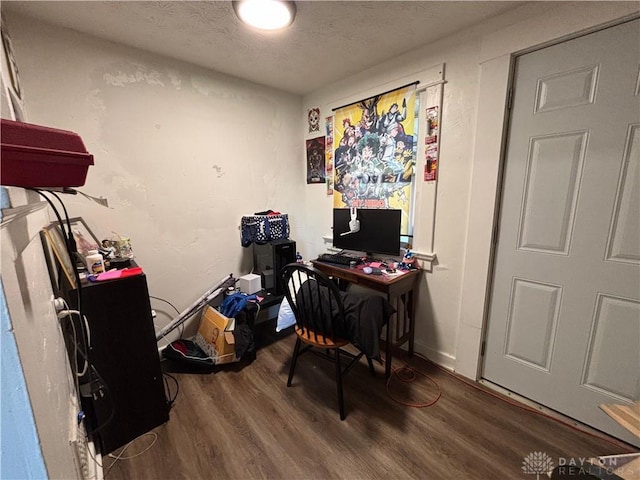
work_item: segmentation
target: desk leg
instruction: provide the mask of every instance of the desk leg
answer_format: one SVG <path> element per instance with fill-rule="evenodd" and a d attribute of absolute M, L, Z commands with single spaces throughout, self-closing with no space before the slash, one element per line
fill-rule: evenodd
<path fill-rule="evenodd" d="M 408 354 L 409 356 L 413 356 L 414 350 L 414 345 L 415 323 L 415 307 L 414 288 L 408 292 L 409 298 L 409 318 L 410 326 L 409 324 L 410 333 L 409 337 Z"/>
<path fill-rule="evenodd" d="M 385 378 L 389 378 L 391 374 L 392 356 L 392 344 L 391 340 L 392 338 L 393 322 L 393 318 L 390 318 L 387 324 L 386 346 L 385 359 Z"/>
<path fill-rule="evenodd" d="M 408 342 L 408 355 L 413 357 L 414 351 L 415 313 L 415 299 L 414 288 L 392 297 L 388 294 L 387 299 L 394 307 L 397 311 L 390 318 L 387 327 L 386 344 L 387 342 L 386 354 L 385 375 L 388 379 L 391 373 L 392 361 L 392 349 Z M 402 342 L 398 343 L 401 338 Z"/>

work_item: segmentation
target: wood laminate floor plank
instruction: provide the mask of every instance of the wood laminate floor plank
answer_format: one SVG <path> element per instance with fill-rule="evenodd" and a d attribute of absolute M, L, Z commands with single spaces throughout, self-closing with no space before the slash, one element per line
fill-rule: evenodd
<path fill-rule="evenodd" d="M 483 391 L 484 387 L 470 385 L 434 365 L 415 357 L 410 360 L 415 368 L 431 377 L 440 385 L 442 395 L 438 402 L 428 408 L 413 408 L 400 404 L 388 396 L 383 366 L 376 365 L 377 377 L 372 377 L 364 360 L 354 367 L 344 381 L 346 421 L 339 420 L 333 364 L 307 353 L 299 359 L 292 387 L 285 386 L 295 336 L 289 335 L 259 349 L 256 360 L 249 364 L 223 367 L 214 374 L 172 374 L 179 380 L 180 392 L 167 424 L 154 429 L 158 439 L 151 449 L 136 457 L 151 441 L 150 435 L 140 438 L 127 449 L 124 456 L 136 458 L 116 461 L 110 457 L 103 459 L 108 480 L 149 479 L 493 479 L 528 478 L 522 471 L 523 459 L 531 452 L 544 452 L 557 463 L 558 458 L 584 457 L 633 451 L 628 447 L 588 435 L 543 416 L 522 409 Z M 388 387 L 394 398 L 423 404 L 435 398 L 438 389 L 426 378 L 419 374 L 413 383 L 405 383 L 393 377 Z M 394 367 L 402 363 L 394 357 Z"/>

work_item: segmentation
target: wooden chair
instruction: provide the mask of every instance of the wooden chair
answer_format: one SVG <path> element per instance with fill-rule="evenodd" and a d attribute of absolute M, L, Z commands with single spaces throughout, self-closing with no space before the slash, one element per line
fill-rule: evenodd
<path fill-rule="evenodd" d="M 342 379 L 364 355 L 361 350 L 357 355 L 342 349 L 352 342 L 343 337 L 345 318 L 344 308 L 340 292 L 335 284 L 322 272 L 312 267 L 297 263 L 291 263 L 282 268 L 280 278 L 282 288 L 294 314 L 296 322 L 295 331 L 297 336 L 290 367 L 287 386 L 291 385 L 297 361 L 300 355 L 309 351 L 335 363 L 335 370 L 340 418 L 345 419 Z M 367 357 L 371 374 L 375 375 L 371 359 Z M 347 362 L 343 370 L 341 357 L 345 358 Z"/>

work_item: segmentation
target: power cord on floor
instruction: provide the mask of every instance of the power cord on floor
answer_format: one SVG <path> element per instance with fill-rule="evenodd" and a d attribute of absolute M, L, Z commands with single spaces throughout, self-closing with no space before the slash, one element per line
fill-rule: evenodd
<path fill-rule="evenodd" d="M 416 408 L 425 408 L 434 405 L 440 398 L 442 394 L 441 387 L 435 380 L 425 373 L 409 365 L 406 361 L 402 360 L 404 365 L 398 368 L 392 366 L 391 373 L 386 383 L 386 391 L 388 396 L 395 402 L 405 406 Z M 437 393 L 434 399 L 421 403 L 410 402 L 398 399 L 391 392 L 391 381 L 395 378 L 404 383 L 409 383 L 413 382 L 418 378 L 417 375 L 421 375 L 431 382 L 436 387 Z M 383 357 L 383 359 L 383 365 L 385 362 Z"/>
<path fill-rule="evenodd" d="M 108 457 L 115 459 L 109 466 L 106 470 L 103 477 L 105 479 L 115 464 L 120 460 L 127 460 L 135 458 L 142 455 L 152 448 L 155 444 L 158 438 L 156 433 L 152 432 L 148 432 L 140 436 L 126 444 L 118 454 L 110 453 Z M 149 445 L 145 447 L 142 451 L 136 454 L 129 456 L 124 457 L 124 454 L 130 446 L 134 444 L 137 441 L 148 436 L 154 437 Z"/>
<path fill-rule="evenodd" d="M 552 420 L 579 432 L 601 440 L 617 447 L 627 449 L 627 453 L 635 453 L 638 451 L 621 441 L 615 441 L 607 437 L 581 428 L 571 423 L 555 417 L 518 401 L 512 400 L 497 392 L 494 392 L 478 383 L 461 376 L 437 364 L 421 354 L 414 353 L 415 356 L 425 361 L 441 370 L 445 373 L 473 388 L 509 404 L 519 408 Z M 402 359 L 403 363 L 407 363 Z"/>
<path fill-rule="evenodd" d="M 163 377 L 165 388 L 165 395 L 167 399 L 167 403 L 170 411 L 172 409 L 178 396 L 179 390 L 179 383 L 177 379 L 173 376 L 167 372 L 163 372 Z M 170 390 L 168 379 L 171 379 L 174 383 L 176 388 L 175 393 L 172 397 L 171 395 L 171 388 Z"/>

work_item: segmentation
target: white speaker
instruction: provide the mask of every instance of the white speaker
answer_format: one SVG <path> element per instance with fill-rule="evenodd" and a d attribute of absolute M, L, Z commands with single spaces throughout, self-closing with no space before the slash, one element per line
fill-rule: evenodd
<path fill-rule="evenodd" d="M 261 290 L 261 279 L 260 275 L 252 274 L 247 274 L 239 278 L 239 285 L 241 292 L 248 294 L 252 294 L 257 292 Z"/>

